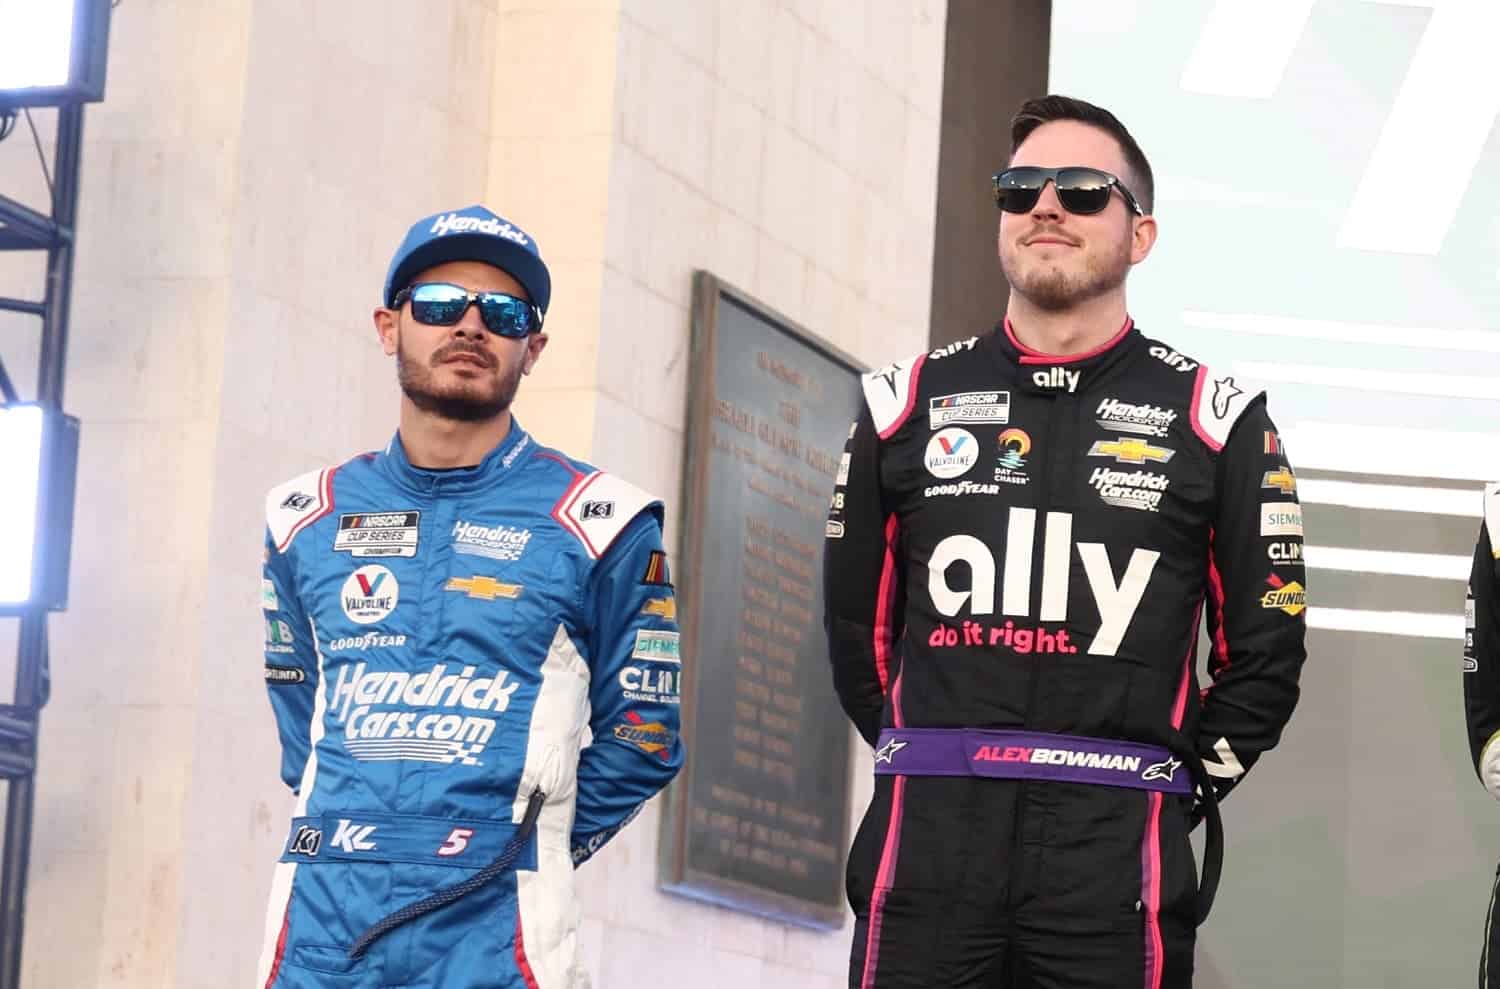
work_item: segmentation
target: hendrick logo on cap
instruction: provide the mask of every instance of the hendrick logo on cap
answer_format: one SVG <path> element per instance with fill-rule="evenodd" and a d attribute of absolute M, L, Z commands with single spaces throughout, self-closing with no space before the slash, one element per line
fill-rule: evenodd
<path fill-rule="evenodd" d="M 456 214 L 451 212 L 436 218 L 429 232 L 438 236 L 454 233 L 478 232 L 502 237 L 523 246 L 529 246 L 530 241 L 526 235 L 509 224 L 494 218 L 481 218 Z"/>

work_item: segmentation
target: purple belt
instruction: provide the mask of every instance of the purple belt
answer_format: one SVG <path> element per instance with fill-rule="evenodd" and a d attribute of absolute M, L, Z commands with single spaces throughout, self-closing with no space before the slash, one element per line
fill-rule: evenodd
<path fill-rule="evenodd" d="M 1117 740 L 1011 730 L 919 728 L 900 729 L 886 728 L 881 733 L 875 755 L 876 775 L 927 776 L 972 776 L 1013 779 L 1034 779 L 1113 786 L 1188 795 L 1194 791 L 1189 770 L 1166 748 Z"/>

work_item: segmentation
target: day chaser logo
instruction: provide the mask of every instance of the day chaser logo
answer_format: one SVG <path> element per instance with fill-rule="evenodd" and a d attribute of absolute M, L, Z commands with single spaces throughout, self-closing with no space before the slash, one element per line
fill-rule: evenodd
<path fill-rule="evenodd" d="M 349 619 L 358 624 L 372 624 L 385 618 L 395 609 L 399 599 L 399 585 L 393 573 L 382 565 L 366 565 L 359 568 L 347 578 L 341 590 L 340 597 L 344 612 Z"/>
<path fill-rule="evenodd" d="M 931 429 L 937 429 L 949 424 L 961 422 L 981 423 L 985 422 L 1008 423 L 1010 404 L 1010 392 L 996 392 L 967 392 L 934 397 L 929 400 L 929 424 Z"/>
<path fill-rule="evenodd" d="M 511 682 L 507 671 L 501 670 L 492 677 L 477 677 L 478 668 L 470 664 L 451 674 L 449 664 L 437 664 L 422 672 L 368 670 L 365 662 L 339 665 L 330 701 L 333 724 L 342 724 L 346 750 L 361 761 L 411 760 L 476 766 L 495 729 L 495 718 L 481 715 L 505 712 L 520 682 Z"/>
<path fill-rule="evenodd" d="M 1163 495 L 1171 480 L 1165 475 L 1147 471 L 1121 471 L 1100 467 L 1095 468 L 1090 478 L 1090 483 L 1097 491 L 1104 502 L 1113 506 L 1153 512 L 1157 512 Z"/>
<path fill-rule="evenodd" d="M 1285 582 L 1277 575 L 1273 573 L 1266 580 L 1272 589 L 1264 593 L 1260 600 L 1261 608 L 1269 610 L 1280 610 L 1294 618 L 1306 609 L 1306 591 L 1299 582 Z"/>
<path fill-rule="evenodd" d="M 484 526 L 458 520 L 455 524 L 452 534 L 454 552 L 469 555 L 480 556 L 504 562 L 518 560 L 523 553 L 532 535 L 529 530 L 506 525 Z"/>
<path fill-rule="evenodd" d="M 1113 457 L 1117 462 L 1140 465 L 1148 461 L 1165 464 L 1170 461 L 1175 454 L 1175 450 L 1168 448 L 1155 446 L 1144 440 L 1133 438 L 1118 438 L 1112 441 L 1095 441 L 1088 452 L 1087 456 Z"/>
<path fill-rule="evenodd" d="M 993 479 L 998 483 L 1026 484 L 1030 479 L 1024 472 L 1026 462 L 1026 455 L 1032 450 L 1032 440 L 1024 430 L 1017 428 L 1004 430 L 998 438 L 999 453 Z"/>
<path fill-rule="evenodd" d="M 399 511 L 370 514 L 341 514 L 334 544 L 335 551 L 347 552 L 356 557 L 415 557 L 418 544 L 420 511 Z"/>
<path fill-rule="evenodd" d="M 488 576 L 478 575 L 471 578 L 450 578 L 444 586 L 444 591 L 463 591 L 471 598 L 488 601 L 493 601 L 499 598 L 513 600 L 519 597 L 523 589 L 523 585 L 499 582 Z"/>
<path fill-rule="evenodd" d="M 1296 494 L 1296 481 L 1294 475 L 1285 467 L 1281 467 L 1274 471 L 1268 471 L 1263 475 L 1262 488 L 1279 490 L 1282 494 L 1291 495 Z"/>
<path fill-rule="evenodd" d="M 1131 404 L 1107 397 L 1098 406 L 1095 414 L 1098 425 L 1107 430 L 1116 430 L 1148 436 L 1163 437 L 1168 435 L 1169 428 L 1177 417 L 1177 412 L 1149 404 Z"/>

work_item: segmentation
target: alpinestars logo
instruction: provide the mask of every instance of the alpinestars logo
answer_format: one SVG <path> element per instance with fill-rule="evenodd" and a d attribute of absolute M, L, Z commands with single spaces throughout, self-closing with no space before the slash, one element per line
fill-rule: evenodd
<path fill-rule="evenodd" d="M 1178 416 L 1175 411 L 1148 404 L 1131 404 L 1107 397 L 1096 409 L 1097 423 L 1106 430 L 1114 430 L 1148 436 L 1163 437 L 1168 435 L 1169 428 Z"/>
<path fill-rule="evenodd" d="M 493 218 L 483 218 L 464 216 L 451 212 L 435 219 L 429 233 L 440 236 L 456 233 L 482 233 L 504 238 L 522 246 L 528 246 L 531 242 L 526 235 L 509 224 Z"/>
<path fill-rule="evenodd" d="M 492 677 L 477 677 L 474 665 L 451 674 L 446 664 L 437 664 L 427 671 L 414 674 L 401 671 L 371 671 L 362 663 L 340 665 L 330 701 L 331 719 L 344 725 L 345 748 L 357 759 L 364 761 L 409 760 L 482 766 L 477 756 L 484 751 L 495 729 L 495 719 L 471 712 L 503 713 L 520 683 L 510 680 L 507 671 L 499 671 Z"/>

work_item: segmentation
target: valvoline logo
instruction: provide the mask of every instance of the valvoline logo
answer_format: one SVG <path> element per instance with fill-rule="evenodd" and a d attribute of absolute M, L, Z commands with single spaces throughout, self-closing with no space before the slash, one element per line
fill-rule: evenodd
<path fill-rule="evenodd" d="M 358 624 L 372 624 L 386 618 L 394 609 L 399 599 L 399 584 L 393 573 L 383 565 L 366 565 L 355 570 L 345 582 L 341 590 L 340 597 L 345 614 L 352 621 Z"/>
<path fill-rule="evenodd" d="M 967 472 L 978 459 L 978 445 L 973 435 L 965 429 L 950 426 L 933 435 L 926 448 L 924 462 L 930 474 L 941 479 L 950 479 L 958 477 Z"/>

